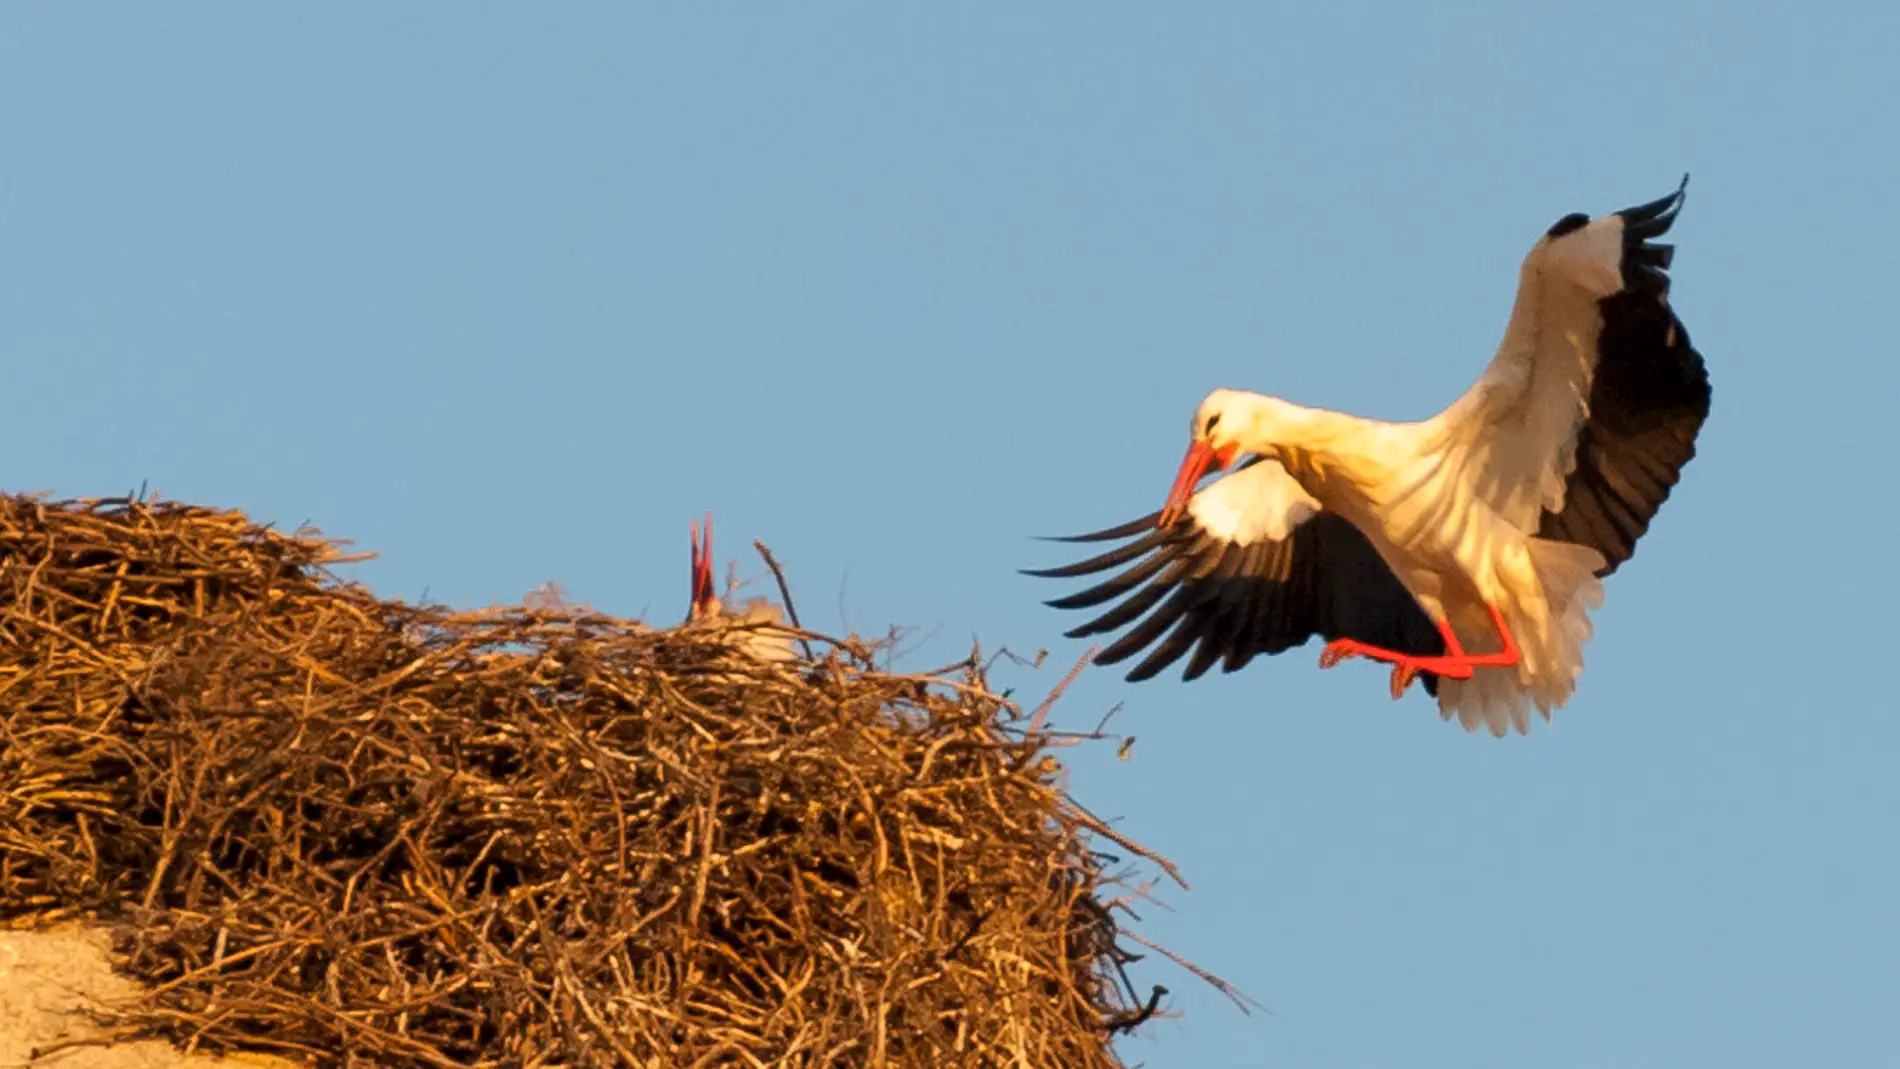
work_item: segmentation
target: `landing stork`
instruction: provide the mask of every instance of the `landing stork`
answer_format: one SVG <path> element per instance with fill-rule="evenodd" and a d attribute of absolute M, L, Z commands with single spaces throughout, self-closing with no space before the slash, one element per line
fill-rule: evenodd
<path fill-rule="evenodd" d="M 1193 415 L 1188 452 L 1162 511 L 1065 542 L 1135 541 L 1078 563 L 1027 574 L 1067 579 L 1130 566 L 1095 586 L 1047 603 L 1064 610 L 1122 601 L 1067 634 L 1088 637 L 1135 625 L 1094 658 L 1105 666 L 1148 651 L 1126 678 L 1146 680 L 1191 652 L 1183 678 L 1197 678 L 1218 662 L 1226 672 L 1322 637 L 1321 668 L 1358 656 L 1391 665 L 1390 690 L 1399 699 L 1416 678 L 1465 729 L 1528 733 L 1530 706 L 1546 718 L 1575 692 L 1604 579 L 1629 559 L 1690 460 L 1712 399 L 1705 365 L 1668 300 L 1673 246 L 1655 242 L 1670 229 L 1684 201 L 1687 176 L 1677 191 L 1662 199 L 1598 218 L 1567 214 L 1534 244 L 1521 267 L 1515 305 L 1498 351 L 1475 385 L 1445 410 L 1420 422 L 1387 422 L 1301 406 L 1276 397 L 1228 389 L 1210 392 Z M 1195 488 L 1210 471 L 1228 473 L 1205 489 Z"/>

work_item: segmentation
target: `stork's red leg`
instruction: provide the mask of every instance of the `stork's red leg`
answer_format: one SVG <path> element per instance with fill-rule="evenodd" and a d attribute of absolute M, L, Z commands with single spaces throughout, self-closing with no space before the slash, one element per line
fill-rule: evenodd
<path fill-rule="evenodd" d="M 1473 666 L 1497 666 L 1504 667 L 1518 664 L 1521 659 L 1521 651 L 1510 629 L 1503 618 L 1499 608 L 1487 602 L 1486 607 L 1502 642 L 1502 649 L 1496 653 L 1475 655 L 1459 653 Z"/>
<path fill-rule="evenodd" d="M 1352 639 L 1340 639 L 1329 642 L 1320 657 L 1320 667 L 1329 669 L 1349 657 L 1360 656 L 1393 664 L 1391 689 L 1394 699 L 1400 698 L 1420 671 L 1429 671 L 1446 678 L 1470 679 L 1476 667 L 1506 667 L 1520 663 L 1521 650 L 1497 607 L 1488 603 L 1486 607 L 1502 640 L 1503 648 L 1496 653 L 1472 655 L 1465 651 L 1447 622 L 1439 622 L 1439 628 L 1448 652 L 1442 656 L 1421 656 L 1406 654 L 1371 646 Z"/>

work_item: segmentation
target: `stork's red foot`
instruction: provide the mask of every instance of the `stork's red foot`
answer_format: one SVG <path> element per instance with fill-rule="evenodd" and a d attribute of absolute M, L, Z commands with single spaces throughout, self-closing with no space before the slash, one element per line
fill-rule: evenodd
<path fill-rule="evenodd" d="M 1396 701 L 1402 699 L 1406 691 L 1419 674 L 1420 668 L 1415 664 L 1407 664 L 1403 663 L 1395 666 L 1390 676 L 1390 689 L 1392 697 Z"/>
<path fill-rule="evenodd" d="M 1330 669 L 1347 659 L 1362 655 L 1376 657 L 1386 651 L 1378 651 L 1355 640 L 1342 638 L 1328 642 L 1319 657 L 1319 668 Z M 1400 655 L 1390 654 L 1395 657 Z"/>
<path fill-rule="evenodd" d="M 1486 605 L 1504 647 L 1496 653 L 1474 655 L 1466 652 L 1448 624 L 1440 623 L 1439 628 L 1448 652 L 1442 656 L 1415 656 L 1372 646 L 1345 637 L 1329 642 L 1320 655 L 1320 668 L 1329 669 L 1351 657 L 1362 656 L 1392 664 L 1391 693 L 1395 700 L 1401 697 L 1420 672 L 1428 671 L 1445 678 L 1470 680 L 1476 668 L 1488 666 L 1507 667 L 1518 664 L 1522 653 L 1497 607 Z"/>
<path fill-rule="evenodd" d="M 1340 639 L 1328 643 L 1320 657 L 1320 668 L 1329 669 L 1350 658 L 1360 656 L 1393 664 L 1390 687 L 1393 699 L 1400 699 L 1420 672 L 1429 671 L 1446 678 L 1470 679 L 1474 669 L 1468 658 L 1421 656 L 1406 654 L 1367 645 L 1351 639 Z"/>

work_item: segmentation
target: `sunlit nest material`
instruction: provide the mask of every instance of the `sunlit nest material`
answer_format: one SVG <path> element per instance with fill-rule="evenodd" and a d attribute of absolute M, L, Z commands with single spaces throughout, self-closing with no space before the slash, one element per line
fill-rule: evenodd
<path fill-rule="evenodd" d="M 1173 869 L 1103 826 L 1059 790 L 1051 748 L 1065 741 L 990 689 L 976 661 L 927 677 L 878 671 L 869 647 L 807 634 L 817 655 L 781 665 L 755 661 L 693 627 L 658 630 L 582 609 L 520 607 L 467 612 L 381 600 L 327 570 L 346 559 L 336 542 L 260 529 L 240 513 L 132 499 L 55 502 L 0 497 L 0 789 L 0 919 L 41 921 L 91 914 L 117 925 L 124 969 L 155 992 L 119 1025 L 206 1049 L 268 1050 L 330 1065 L 1119 1066 L 1113 1035 L 1148 1018 L 1158 993 L 1129 987 L 1121 919 L 1141 868 Z"/>

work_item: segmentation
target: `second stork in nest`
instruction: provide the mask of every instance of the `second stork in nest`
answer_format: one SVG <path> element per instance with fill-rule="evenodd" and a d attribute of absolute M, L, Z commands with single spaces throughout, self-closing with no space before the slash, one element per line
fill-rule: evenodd
<path fill-rule="evenodd" d="M 682 626 L 703 629 L 714 634 L 741 652 L 764 662 L 790 662 L 798 659 L 795 633 L 786 629 L 782 611 L 764 598 L 750 598 L 741 609 L 729 610 L 713 591 L 712 517 L 707 513 L 702 527 L 697 520 L 690 525 L 692 590 L 688 617 Z"/>

